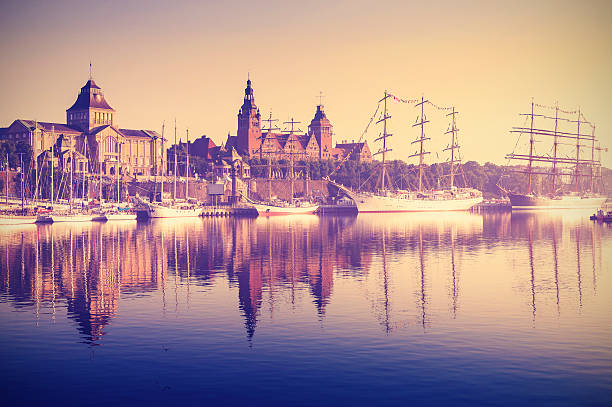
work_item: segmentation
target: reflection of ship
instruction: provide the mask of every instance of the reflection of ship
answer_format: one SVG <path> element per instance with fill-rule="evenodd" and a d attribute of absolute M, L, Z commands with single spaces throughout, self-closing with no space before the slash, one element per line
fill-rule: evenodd
<path fill-rule="evenodd" d="M 559 108 L 558 105 L 551 107 L 536 105 L 532 100 L 530 113 L 522 114 L 530 123 L 530 127 L 514 127 L 512 132 L 519 133 L 519 141 L 522 134 L 529 134 L 528 152 L 524 154 L 511 153 L 506 156 L 510 160 L 528 161 L 526 167 L 512 171 L 528 175 L 525 193 L 507 190 L 500 186 L 508 195 L 513 209 L 552 209 L 597 208 L 607 199 L 595 191 L 598 183 L 597 179 L 601 180 L 601 157 L 595 160 L 595 150 L 601 155 L 601 151 L 606 149 L 600 147 L 594 135 L 595 126 L 586 120 L 580 110 L 570 112 Z M 553 141 L 550 152 L 536 152 L 536 136 L 552 137 Z M 536 119 L 542 121 L 554 122 L 553 130 L 533 126 Z M 554 110 L 554 117 L 534 113 L 534 106 Z M 550 180 L 538 188 L 536 175 L 547 176 Z M 570 145 L 574 150 L 571 157 L 563 151 L 563 146 Z M 551 164 L 550 170 L 533 167 L 537 163 Z M 580 154 L 583 148 L 590 149 L 590 157 L 585 158 Z M 581 133 L 581 124 L 583 128 L 587 125 L 591 127 L 591 134 Z M 573 185 L 563 185 L 563 178 L 573 178 Z M 567 123 L 576 125 L 576 130 L 563 128 Z M 576 120 L 563 117 L 577 114 Z M 513 185 L 508 188 L 518 190 L 518 185 Z M 588 179 L 588 186 L 584 179 Z"/>
<path fill-rule="evenodd" d="M 387 110 L 387 99 L 395 97 L 385 91 L 384 98 L 379 101 L 384 103 L 382 118 L 376 122 L 383 123 L 383 134 L 375 140 L 382 141 L 382 148 L 374 155 L 381 154 L 382 158 L 382 167 L 380 182 L 380 190 L 376 193 L 353 192 L 341 186 L 337 185 L 355 201 L 359 212 L 401 212 L 424 211 L 456 211 L 467 210 L 482 201 L 482 193 L 476 189 L 464 187 L 458 189 L 454 184 L 454 178 L 460 161 L 456 155 L 459 147 L 456 136 L 455 117 L 457 113 L 454 109 L 446 116 L 452 116 L 452 127 L 447 133 L 452 134 L 451 145 L 445 149 L 451 151 L 450 168 L 450 187 L 446 189 L 436 189 L 424 190 L 423 185 L 424 156 L 430 152 L 424 151 L 424 142 L 430 139 L 425 136 L 424 125 L 429 122 L 426 118 L 424 112 L 424 104 L 431 102 L 423 99 L 415 105 L 421 107 L 421 115 L 413 126 L 421 126 L 420 136 L 410 144 L 419 143 L 419 151 L 408 157 L 419 157 L 419 182 L 417 191 L 391 190 L 387 189 L 386 153 L 392 151 L 387 146 L 386 139 L 392 135 L 387 132 L 387 121 L 390 117 Z"/>

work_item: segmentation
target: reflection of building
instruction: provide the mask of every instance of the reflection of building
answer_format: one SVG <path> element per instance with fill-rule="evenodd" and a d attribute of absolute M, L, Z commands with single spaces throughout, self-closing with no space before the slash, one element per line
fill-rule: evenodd
<path fill-rule="evenodd" d="M 97 173 L 101 168 L 102 174 L 109 175 L 119 174 L 146 175 L 161 174 L 162 169 L 161 160 L 166 158 L 162 157 L 161 138 L 157 132 L 150 130 L 142 130 L 120 129 L 117 124 L 116 112 L 105 99 L 101 89 L 91 77 L 81 89 L 74 104 L 66 110 L 67 124 L 42 122 L 30 120 L 16 120 L 0 134 L 1 138 L 15 142 L 24 141 L 32 147 L 34 156 L 38 158 L 45 152 L 56 146 L 55 155 L 63 155 L 68 151 L 88 160 L 89 164 L 88 171 Z M 76 166 L 75 170 L 83 172 L 83 168 Z"/>

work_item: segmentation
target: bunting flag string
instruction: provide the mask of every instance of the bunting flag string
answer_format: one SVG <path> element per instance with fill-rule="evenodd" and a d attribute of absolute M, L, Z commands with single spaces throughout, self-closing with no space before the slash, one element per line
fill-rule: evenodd
<path fill-rule="evenodd" d="M 391 97 L 396 101 L 407 104 L 411 103 L 415 103 L 418 102 L 418 99 L 403 99 L 391 94 L 387 94 Z"/>
<path fill-rule="evenodd" d="M 441 110 L 447 111 L 452 109 L 454 107 L 442 107 L 435 104 L 429 101 L 427 103 L 431 105 L 436 108 L 436 109 Z"/>
<path fill-rule="evenodd" d="M 577 110 L 575 110 L 571 111 L 556 107 L 557 106 L 550 106 L 534 103 L 534 106 L 547 109 L 554 110 L 558 109 L 559 112 L 561 112 L 565 114 L 575 114 L 579 111 Z"/>

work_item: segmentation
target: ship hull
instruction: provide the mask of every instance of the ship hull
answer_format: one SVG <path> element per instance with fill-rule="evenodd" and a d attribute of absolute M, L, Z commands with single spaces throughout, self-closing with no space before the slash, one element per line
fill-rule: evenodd
<path fill-rule="evenodd" d="M 508 194 L 513 209 L 587 209 L 600 208 L 606 199 L 606 197 L 597 196 L 591 197 L 585 197 L 570 195 L 555 197 L 546 197 L 521 194 L 512 194 Z"/>
<path fill-rule="evenodd" d="M 278 216 L 282 215 L 305 214 L 314 214 L 317 210 L 319 206 L 315 205 L 300 207 L 289 206 L 285 207 L 261 204 L 254 204 L 260 216 Z"/>
<path fill-rule="evenodd" d="M 359 213 L 382 213 L 405 212 L 428 212 L 451 211 L 465 211 L 483 201 L 481 196 L 451 199 L 429 199 L 425 198 L 419 199 L 414 199 L 398 196 L 365 195 L 357 194 L 352 197 L 356 204 Z"/>
<path fill-rule="evenodd" d="M 149 204 L 147 207 L 148 216 L 151 218 L 175 218 L 192 217 L 196 217 L 200 216 L 201 212 L 201 208 L 178 207 L 157 205 L 158 204 Z"/>
<path fill-rule="evenodd" d="M 37 216 L 29 216 L 9 215 L 0 215 L 0 225 L 12 225 L 29 224 L 34 224 L 37 220 Z"/>

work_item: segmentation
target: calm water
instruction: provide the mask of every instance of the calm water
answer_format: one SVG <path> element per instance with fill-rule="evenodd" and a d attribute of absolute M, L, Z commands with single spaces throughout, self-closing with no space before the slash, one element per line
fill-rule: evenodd
<path fill-rule="evenodd" d="M 0 229 L 0 375 L 4 405 L 107 405 L 112 404 L 185 405 L 347 405 L 472 404 L 605 405 L 612 399 L 612 228 L 591 223 L 582 211 L 547 215 L 530 213 L 366 215 L 354 217 L 286 217 L 282 218 L 165 220 L 137 223 L 26 226 Z"/>

